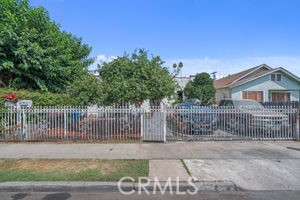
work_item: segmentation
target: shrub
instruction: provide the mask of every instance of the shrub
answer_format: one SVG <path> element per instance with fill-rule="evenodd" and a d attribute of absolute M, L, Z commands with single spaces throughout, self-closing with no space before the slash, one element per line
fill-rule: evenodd
<path fill-rule="evenodd" d="M 32 100 L 33 102 L 33 106 L 61 106 L 74 105 L 76 104 L 75 100 L 71 98 L 68 94 L 44 92 L 41 92 L 29 90 L 23 90 L 25 89 L 20 90 L 13 88 L 0 88 L 0 107 L 3 107 L 5 101 L 4 97 L 9 93 L 15 93 L 18 99 L 21 100 Z"/>

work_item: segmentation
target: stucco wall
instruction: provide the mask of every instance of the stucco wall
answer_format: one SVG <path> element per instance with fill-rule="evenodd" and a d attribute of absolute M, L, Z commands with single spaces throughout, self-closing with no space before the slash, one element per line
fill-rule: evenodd
<path fill-rule="evenodd" d="M 293 101 L 297 101 L 299 100 L 300 90 L 300 83 L 281 72 L 282 78 L 283 79 L 279 82 L 270 80 L 270 75 L 266 75 L 262 77 L 244 84 L 236 87 L 232 88 L 231 92 L 233 100 L 234 99 L 242 99 L 242 92 L 245 91 L 263 91 L 264 95 L 264 101 L 269 101 L 269 91 L 271 90 L 284 91 L 290 91 L 291 93 L 291 100 Z"/>

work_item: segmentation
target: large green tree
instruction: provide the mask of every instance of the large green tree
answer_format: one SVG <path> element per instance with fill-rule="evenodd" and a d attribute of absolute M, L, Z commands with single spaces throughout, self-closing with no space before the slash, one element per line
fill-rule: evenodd
<path fill-rule="evenodd" d="M 99 104 L 103 104 L 106 95 L 103 90 L 104 90 L 103 85 L 98 78 L 93 75 L 88 74 L 81 77 L 68 86 L 67 91 L 68 93 L 76 104 L 77 105 L 82 105 Z"/>
<path fill-rule="evenodd" d="M 202 105 L 207 105 L 213 103 L 214 99 L 214 96 L 216 91 L 213 84 L 213 80 L 208 73 L 201 73 L 196 75 L 194 80 L 193 81 L 189 81 L 184 89 L 184 95 L 188 98 L 195 98 L 199 99 Z"/>
<path fill-rule="evenodd" d="M 9 86 L 19 88 L 29 88 L 37 90 L 57 92 L 63 91 L 67 85 L 78 78 L 82 74 L 87 73 L 87 67 L 95 60 L 88 57 L 92 48 L 87 45 L 82 43 L 82 39 L 61 30 L 59 25 L 51 20 L 47 11 L 41 7 L 31 7 L 28 0 L 0 0 L 0 85 L 3 87 Z"/>
<path fill-rule="evenodd" d="M 150 59 L 146 50 L 140 49 L 135 51 L 130 55 L 125 55 L 117 58 L 108 63 L 105 62 L 99 66 L 99 73 L 107 94 L 106 101 L 107 104 L 118 104 L 123 102 L 140 103 L 147 99 L 152 100 L 161 100 L 165 97 L 168 97 L 174 94 L 175 86 L 172 76 L 167 68 L 162 66 L 164 63 L 159 56 L 152 56 Z"/>

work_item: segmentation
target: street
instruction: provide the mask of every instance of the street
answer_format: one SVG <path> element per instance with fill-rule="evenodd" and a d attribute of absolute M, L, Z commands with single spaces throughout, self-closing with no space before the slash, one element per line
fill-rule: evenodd
<path fill-rule="evenodd" d="M 150 195 L 144 194 L 140 195 L 136 193 L 132 195 L 126 196 L 121 194 L 117 192 L 89 193 L 79 193 L 75 192 L 67 193 L 69 192 L 55 193 L 0 193 L 0 199 L 3 200 L 84 200 L 114 200 L 118 199 L 127 200 L 138 200 L 142 199 L 147 200 L 153 199 L 174 200 L 179 200 L 183 199 L 192 200 L 199 200 L 203 199 L 208 200 L 213 200 L 217 199 L 226 200 L 280 200 L 284 199 L 287 200 L 299 200 L 300 196 L 300 191 L 258 191 L 254 192 L 233 192 L 211 193 L 199 193 L 196 195 L 178 195 L 165 193 L 164 195 L 160 194 Z"/>

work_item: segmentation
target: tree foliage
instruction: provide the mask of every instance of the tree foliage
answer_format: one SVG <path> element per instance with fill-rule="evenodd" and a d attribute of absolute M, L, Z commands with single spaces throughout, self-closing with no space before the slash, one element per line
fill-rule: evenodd
<path fill-rule="evenodd" d="M 184 89 L 184 95 L 188 98 L 195 98 L 199 99 L 202 105 L 206 105 L 212 103 L 214 100 L 214 96 L 216 91 L 213 84 L 213 80 L 208 73 L 200 73 L 199 75 L 198 73 L 193 81 L 189 81 Z"/>
<path fill-rule="evenodd" d="M 103 104 L 105 98 L 105 94 L 103 90 L 103 86 L 99 79 L 92 75 L 87 74 L 83 76 L 79 79 L 74 82 L 69 86 L 67 91 L 75 102 L 77 102 L 77 105 L 82 105 L 99 104 Z"/>
<path fill-rule="evenodd" d="M 108 63 L 103 63 L 98 70 L 107 94 L 106 101 L 107 104 L 117 104 L 122 102 L 141 103 L 146 99 L 153 100 L 160 100 L 173 94 L 175 89 L 175 85 L 172 77 L 168 69 L 162 66 L 164 63 L 159 56 L 152 56 L 150 59 L 146 50 L 140 49 L 135 51 L 130 55 L 125 55 L 117 58 Z"/>
<path fill-rule="evenodd" d="M 92 47 L 82 43 L 82 39 L 71 34 L 60 30 L 60 26 L 56 23 L 50 20 L 48 12 L 42 7 L 31 7 L 28 0 L 0 0 L 0 83 L 2 87 L 9 86 L 20 88 L 28 88 L 54 92 L 63 91 L 66 85 L 79 77 L 83 73 L 87 73 L 86 68 L 95 60 L 88 57 Z"/>
<path fill-rule="evenodd" d="M 174 78 L 179 75 L 180 72 L 182 72 L 183 64 L 182 62 L 179 62 L 178 65 L 175 63 L 173 64 L 173 68 L 174 72 L 173 70 L 173 76 Z"/>

